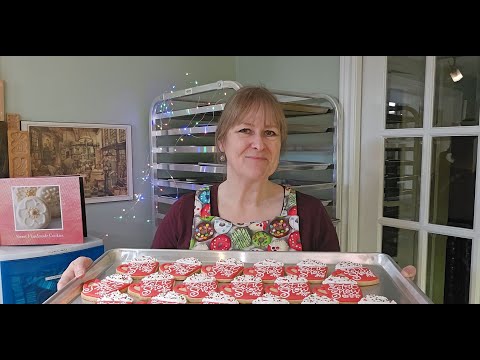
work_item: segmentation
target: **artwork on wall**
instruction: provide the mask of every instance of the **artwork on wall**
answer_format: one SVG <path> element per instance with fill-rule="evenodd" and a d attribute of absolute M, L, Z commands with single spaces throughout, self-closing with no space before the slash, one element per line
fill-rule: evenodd
<path fill-rule="evenodd" d="M 131 140 L 131 125 L 94 124 L 86 123 L 64 123 L 21 121 L 21 128 L 29 132 L 32 177 L 35 176 L 81 175 L 84 181 L 85 203 L 92 203 L 129 200 L 133 199 L 132 159 Z"/>

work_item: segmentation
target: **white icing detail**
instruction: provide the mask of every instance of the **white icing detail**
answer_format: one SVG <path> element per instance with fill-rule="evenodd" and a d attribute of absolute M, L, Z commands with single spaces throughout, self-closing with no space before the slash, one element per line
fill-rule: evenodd
<path fill-rule="evenodd" d="M 262 283 L 262 279 L 259 277 L 258 277 L 251 275 L 239 275 L 232 280 L 232 283 Z"/>
<path fill-rule="evenodd" d="M 350 261 L 343 261 L 336 264 L 335 269 L 337 270 L 342 269 L 346 269 L 358 267 L 362 267 L 363 265 L 359 263 L 355 263 Z"/>
<path fill-rule="evenodd" d="M 169 291 L 163 294 L 160 294 L 152 298 L 150 302 L 152 304 L 161 304 L 165 303 L 180 304 L 186 304 L 187 300 L 185 296 L 181 294 L 179 294 L 173 291 Z"/>
<path fill-rule="evenodd" d="M 343 276 L 339 276 L 329 275 L 323 282 L 323 284 L 350 284 L 354 285 L 358 283 L 354 280 Z"/>
<path fill-rule="evenodd" d="M 314 293 L 309 295 L 302 300 L 301 304 L 339 304 L 339 302 L 324 295 L 320 296 Z"/>
<path fill-rule="evenodd" d="M 203 264 L 199 260 L 193 257 L 190 257 L 186 258 L 182 258 L 175 261 L 175 263 L 187 265 L 191 265 L 200 266 Z"/>
<path fill-rule="evenodd" d="M 252 301 L 252 304 L 289 304 L 289 301 L 277 295 L 267 293 L 260 297 Z"/>
<path fill-rule="evenodd" d="M 131 261 L 125 263 L 136 263 L 151 262 L 156 263 L 158 262 L 157 259 L 151 256 L 144 255 L 139 257 L 138 257 L 131 260 Z"/>
<path fill-rule="evenodd" d="M 375 274 L 369 269 L 364 267 L 354 267 L 350 268 L 342 269 L 340 270 L 347 275 L 350 278 L 354 280 L 359 281 L 363 278 L 365 277 L 374 280 L 377 278 Z"/>
<path fill-rule="evenodd" d="M 319 260 L 313 259 L 306 259 L 297 263 L 297 266 L 302 267 L 326 267 L 327 265 Z"/>
<path fill-rule="evenodd" d="M 121 283 L 130 284 L 134 281 L 133 280 L 131 276 L 127 274 L 113 274 L 108 276 L 103 280 L 108 281 L 117 282 Z"/>
<path fill-rule="evenodd" d="M 206 274 L 202 273 L 197 273 L 189 276 L 184 280 L 184 284 L 202 283 L 205 282 L 215 282 L 216 280 L 215 278 Z"/>
<path fill-rule="evenodd" d="M 284 276 L 276 278 L 274 283 L 279 285 L 284 284 L 307 284 L 307 279 L 303 278 L 304 277 L 299 277 L 296 275 L 286 275 L 288 276 Z"/>
<path fill-rule="evenodd" d="M 112 292 L 104 295 L 98 300 L 97 304 L 108 303 L 113 303 L 124 304 L 133 303 L 134 299 L 126 293 L 123 293 L 117 290 L 117 291 Z"/>
<path fill-rule="evenodd" d="M 59 186 L 44 186 L 37 189 L 36 196 L 42 199 L 48 206 L 51 213 L 51 218 L 57 218 L 61 216 L 60 197 L 59 190 Z"/>
<path fill-rule="evenodd" d="M 216 265 L 232 265 L 244 267 L 244 263 L 241 261 L 237 259 L 233 258 L 228 258 L 224 259 L 221 259 L 216 261 Z"/>
<path fill-rule="evenodd" d="M 202 299 L 202 303 L 209 304 L 239 304 L 238 300 L 234 297 L 230 295 L 226 294 L 222 292 L 218 293 L 219 292 L 211 292 L 208 296 Z"/>
<path fill-rule="evenodd" d="M 140 281 L 144 283 L 151 281 L 172 281 L 174 280 L 174 276 L 170 274 L 166 273 L 160 273 L 157 272 L 150 274 L 145 277 Z"/>
<path fill-rule="evenodd" d="M 357 303 L 360 304 L 398 304 L 393 300 L 389 300 L 387 297 L 378 295 L 370 294 L 360 299 L 361 300 Z"/>
<path fill-rule="evenodd" d="M 261 261 L 254 264 L 255 267 L 283 267 L 284 265 L 285 264 L 281 262 L 273 259 L 265 259 Z"/>

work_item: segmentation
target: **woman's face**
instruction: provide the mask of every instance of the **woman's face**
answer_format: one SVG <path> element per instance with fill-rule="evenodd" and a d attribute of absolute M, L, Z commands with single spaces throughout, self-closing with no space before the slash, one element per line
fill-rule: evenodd
<path fill-rule="evenodd" d="M 242 121 L 231 128 L 220 146 L 220 150 L 225 153 L 227 161 L 227 174 L 248 178 L 255 180 L 266 179 L 276 171 L 278 165 L 281 146 L 281 140 L 280 131 L 273 121 L 268 121 L 265 117 L 263 109 L 248 114 Z"/>

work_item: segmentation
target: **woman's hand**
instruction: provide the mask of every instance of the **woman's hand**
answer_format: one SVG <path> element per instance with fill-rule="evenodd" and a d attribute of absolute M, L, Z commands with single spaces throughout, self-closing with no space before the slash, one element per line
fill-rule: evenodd
<path fill-rule="evenodd" d="M 416 268 L 412 265 L 407 265 L 401 270 L 401 274 L 406 278 L 411 279 L 409 280 L 414 280 L 416 273 Z"/>
<path fill-rule="evenodd" d="M 83 275 L 88 267 L 93 263 L 93 260 L 87 257 L 81 256 L 71 262 L 67 268 L 63 273 L 57 285 L 57 290 L 59 290 L 65 286 L 68 282 L 75 278 L 77 278 Z"/>

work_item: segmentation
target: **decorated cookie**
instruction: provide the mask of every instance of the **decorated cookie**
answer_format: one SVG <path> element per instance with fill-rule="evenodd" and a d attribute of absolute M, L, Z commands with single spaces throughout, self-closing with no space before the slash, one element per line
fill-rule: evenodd
<path fill-rule="evenodd" d="M 299 230 L 299 217 L 297 216 L 291 216 L 289 219 L 289 224 L 292 229 L 292 230 L 297 231 Z"/>
<path fill-rule="evenodd" d="M 277 295 L 276 295 L 269 293 L 265 293 L 265 294 L 252 301 L 252 304 L 289 304 L 291 303 L 287 300 Z"/>
<path fill-rule="evenodd" d="M 140 256 L 122 264 L 117 267 L 116 270 L 117 273 L 125 274 L 129 274 L 134 280 L 138 280 L 143 278 L 148 275 L 154 273 L 158 270 L 159 262 L 154 258 L 150 256 Z"/>
<path fill-rule="evenodd" d="M 132 297 L 125 293 L 123 293 L 117 290 L 117 291 L 103 295 L 96 303 L 97 304 L 133 304 L 134 300 Z"/>
<path fill-rule="evenodd" d="M 201 302 L 204 304 L 239 304 L 238 300 L 234 297 L 230 295 L 226 294 L 222 292 L 211 292 L 210 294 L 203 298 Z"/>
<path fill-rule="evenodd" d="M 137 300 L 144 300 L 146 301 L 157 295 L 173 290 L 174 280 L 173 275 L 165 273 L 160 273 L 156 272 L 144 277 L 139 283 L 132 284 L 128 286 L 127 293 Z"/>
<path fill-rule="evenodd" d="M 263 284 L 261 278 L 250 275 L 239 275 L 234 278 L 230 283 L 222 284 L 220 285 L 218 290 L 223 292 L 234 297 L 242 304 L 247 304 L 252 303 L 253 300 L 264 294 L 264 289 Z"/>
<path fill-rule="evenodd" d="M 212 224 L 206 222 L 202 222 L 198 224 L 198 225 L 195 229 L 194 236 L 196 240 L 201 242 L 204 241 L 208 240 L 212 238 L 214 234 L 214 230 Z"/>
<path fill-rule="evenodd" d="M 36 196 L 42 199 L 46 203 L 49 208 L 52 218 L 57 218 L 61 216 L 60 195 L 59 190 L 59 186 L 42 186 L 44 187 L 39 187 L 36 193 Z"/>
<path fill-rule="evenodd" d="M 169 292 L 161 294 L 158 295 L 153 297 L 148 303 L 149 304 L 186 304 L 187 300 L 185 296 L 181 294 L 179 294 L 174 291 L 169 291 Z"/>
<path fill-rule="evenodd" d="M 252 239 L 252 243 L 255 247 L 260 248 L 265 248 L 270 244 L 272 240 L 272 236 L 271 235 L 267 233 L 262 231 L 257 231 L 259 232 L 254 233 L 251 239 Z"/>
<path fill-rule="evenodd" d="M 374 285 L 379 283 L 379 279 L 370 269 L 366 267 L 361 264 L 348 261 L 344 261 L 336 264 L 335 268 L 336 270 L 331 274 L 337 276 L 345 276 L 356 281 L 359 286 L 367 286 Z"/>
<path fill-rule="evenodd" d="M 210 250 L 230 250 L 232 245 L 231 239 L 226 235 L 222 234 L 217 236 L 210 242 Z"/>
<path fill-rule="evenodd" d="M 360 299 L 361 300 L 357 303 L 360 304 L 398 304 L 393 300 L 389 300 L 387 297 L 378 295 L 370 294 L 369 294 Z"/>
<path fill-rule="evenodd" d="M 193 257 L 183 258 L 179 259 L 172 263 L 166 263 L 160 264 L 159 269 L 160 272 L 164 272 L 170 274 L 174 276 L 175 280 L 184 280 L 188 276 L 200 271 L 202 264 L 199 260 Z"/>
<path fill-rule="evenodd" d="M 274 237 L 279 238 L 288 235 L 289 231 L 290 231 L 290 227 L 286 218 L 282 217 L 278 217 L 271 221 L 269 225 L 269 231 Z"/>
<path fill-rule="evenodd" d="M 14 203 L 18 203 L 27 197 L 32 197 L 37 196 L 37 192 L 38 188 L 36 187 L 15 187 L 13 192 L 14 194 Z"/>
<path fill-rule="evenodd" d="M 216 292 L 218 287 L 216 279 L 212 276 L 207 275 L 203 273 L 197 273 L 187 277 L 183 283 L 174 286 L 173 290 L 180 294 L 185 295 L 189 302 L 201 302 L 201 300 L 212 292 Z"/>
<path fill-rule="evenodd" d="M 302 300 L 301 304 L 340 304 L 337 300 L 330 298 L 324 295 L 321 296 L 315 293 L 312 293 L 306 297 Z"/>
<path fill-rule="evenodd" d="M 249 275 L 255 276 L 261 278 L 264 283 L 273 283 L 276 278 L 283 276 L 284 270 L 284 264 L 276 260 L 270 259 L 266 259 L 259 262 L 257 262 L 251 267 L 244 269 L 244 274 Z"/>
<path fill-rule="evenodd" d="M 357 303 L 361 299 L 363 295 L 361 289 L 355 280 L 350 279 L 344 276 L 337 276 L 331 275 L 326 278 L 320 286 L 313 289 L 314 292 L 321 296 L 324 295 L 328 297 L 336 300 L 342 303 Z"/>
<path fill-rule="evenodd" d="M 232 223 L 229 222 L 220 218 L 216 218 L 213 222 L 214 226 L 214 229 L 217 234 L 225 234 L 229 232 L 232 227 Z"/>
<path fill-rule="evenodd" d="M 297 231 L 295 231 L 290 234 L 288 238 L 288 244 L 291 249 L 298 251 L 302 251 L 302 246 L 300 237 L 300 233 Z"/>
<path fill-rule="evenodd" d="M 234 229 L 231 234 L 231 238 L 233 247 L 233 249 L 238 250 L 242 250 L 248 247 L 252 244 L 252 240 L 247 228 L 243 227 L 239 227 L 235 229 Z"/>
<path fill-rule="evenodd" d="M 17 229 L 25 230 L 42 229 L 47 228 L 50 223 L 51 219 L 50 211 L 47 205 L 44 201 L 39 198 L 35 196 L 25 198 L 18 203 L 16 207 L 15 217 L 17 225 Z"/>
<path fill-rule="evenodd" d="M 202 266 L 201 272 L 214 277 L 219 282 L 229 282 L 238 275 L 241 274 L 244 268 L 244 263 L 241 261 L 234 258 L 228 258 L 226 259 L 217 260 L 215 265 L 206 265 Z"/>
<path fill-rule="evenodd" d="M 267 247 L 267 251 L 288 251 L 289 249 L 289 247 L 286 241 L 277 239 L 274 239 Z"/>
<path fill-rule="evenodd" d="M 305 278 L 294 275 L 289 275 L 285 276 L 282 276 L 275 279 L 274 284 L 269 284 L 265 286 L 265 292 L 277 295 L 287 300 L 291 303 L 299 303 L 307 296 L 311 293 L 309 285 Z"/>
<path fill-rule="evenodd" d="M 265 231 L 269 230 L 268 229 L 268 221 L 263 221 L 261 222 L 257 222 L 251 223 L 248 227 L 252 232 Z"/>
<path fill-rule="evenodd" d="M 126 292 L 128 287 L 132 282 L 133 280 L 131 276 L 127 274 L 113 274 L 101 280 L 97 279 L 91 280 L 83 284 L 83 288 L 81 294 L 82 299 L 87 300 L 85 301 L 95 302 L 105 295 L 111 293 L 115 291 Z"/>
<path fill-rule="evenodd" d="M 290 275 L 297 275 L 306 278 L 308 282 L 313 283 L 320 283 L 327 277 L 328 266 L 324 263 L 318 260 L 314 259 L 306 259 L 299 262 L 295 265 L 285 266 L 285 272 Z"/>

